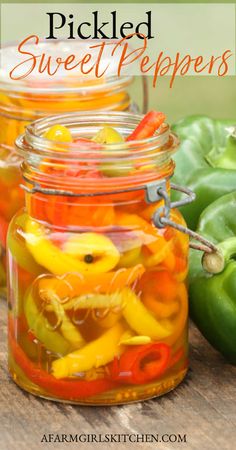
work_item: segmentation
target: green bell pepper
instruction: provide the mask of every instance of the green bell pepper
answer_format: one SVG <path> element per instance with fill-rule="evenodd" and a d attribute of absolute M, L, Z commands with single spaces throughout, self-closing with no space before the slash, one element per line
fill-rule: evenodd
<path fill-rule="evenodd" d="M 172 180 L 177 183 L 186 185 L 196 193 L 196 199 L 194 203 L 190 205 L 182 207 L 181 210 L 189 227 L 195 230 L 197 225 L 200 214 L 211 202 L 223 195 L 236 190 L 236 141 L 234 125 L 236 121 L 223 121 L 211 119 L 203 116 L 191 116 L 176 123 L 172 127 L 179 137 L 181 142 L 180 147 L 174 158 L 176 165 L 175 175 Z"/>
<path fill-rule="evenodd" d="M 196 325 L 209 342 L 228 359 L 231 363 L 236 364 L 236 262 L 235 258 L 236 254 L 236 192 L 233 192 L 220 198 L 207 207 L 201 215 L 197 231 L 202 235 L 213 242 L 218 247 L 218 253 L 210 254 L 205 254 L 203 258 L 201 253 L 195 250 L 191 251 L 190 260 L 190 278 L 189 282 L 190 314 Z"/>

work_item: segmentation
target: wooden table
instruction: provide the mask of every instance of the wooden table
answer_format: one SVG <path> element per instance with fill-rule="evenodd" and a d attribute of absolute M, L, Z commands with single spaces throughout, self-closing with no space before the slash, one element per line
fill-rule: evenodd
<path fill-rule="evenodd" d="M 188 375 L 183 383 L 175 390 L 161 398 L 125 406 L 111 407 L 82 407 L 56 403 L 38 399 L 20 390 L 8 377 L 7 366 L 6 340 L 7 336 L 6 319 L 6 302 L 0 301 L 0 381 L 1 385 L 0 394 L 0 450 L 9 450 L 70 449 L 97 449 L 101 450 L 112 449 L 148 449 L 167 450 L 172 449 L 221 450 L 232 450 L 236 447 L 235 443 L 236 433 L 236 368 L 226 363 L 224 359 L 215 351 L 211 347 L 199 333 L 194 326 L 190 326 L 190 347 L 191 363 Z M 129 443 L 41 443 L 44 434 L 48 437 L 48 433 L 73 435 L 78 434 L 117 434 L 159 434 L 160 439 L 165 433 L 173 435 L 186 435 L 187 442 L 171 443 Z"/>

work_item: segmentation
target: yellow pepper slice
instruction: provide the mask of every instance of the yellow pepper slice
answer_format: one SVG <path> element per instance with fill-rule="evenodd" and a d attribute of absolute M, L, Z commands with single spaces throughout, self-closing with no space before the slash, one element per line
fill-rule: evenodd
<path fill-rule="evenodd" d="M 180 336 L 183 331 L 187 321 L 188 313 L 188 299 L 186 286 L 182 283 L 181 283 L 176 294 L 176 300 L 173 304 L 169 304 L 171 311 L 172 309 L 173 316 L 166 319 L 158 316 L 154 317 L 148 310 L 134 292 L 128 288 L 123 291 L 125 298 L 125 306 L 122 311 L 123 315 L 130 327 L 140 335 L 148 336 L 153 340 L 162 340 L 172 346 Z M 167 315 L 167 308 L 164 315 Z M 178 301 L 178 310 L 176 303 Z M 168 313 L 170 313 L 169 309 Z"/>
<path fill-rule="evenodd" d="M 85 343 L 85 342 L 82 336 L 79 331 L 76 327 L 72 322 L 65 312 L 64 309 L 55 293 L 51 292 L 49 296 L 50 297 L 50 301 L 52 308 L 56 315 L 60 324 L 60 331 L 67 341 L 71 343 L 73 347 L 77 349 L 78 348 L 82 347 Z"/>
<path fill-rule="evenodd" d="M 122 267 L 132 267 L 139 263 L 142 259 L 141 255 L 141 251 L 142 243 L 141 239 L 135 236 L 130 239 L 128 238 L 126 242 L 128 243 L 127 248 L 126 250 L 125 246 L 124 244 L 124 249 L 121 250 L 121 256 L 117 267 L 121 268 Z"/>
<path fill-rule="evenodd" d="M 187 291 L 186 287 L 184 283 L 176 284 L 176 288 L 175 295 L 172 301 L 158 301 L 156 297 L 150 295 L 143 296 L 143 301 L 145 305 L 155 316 L 156 320 L 168 319 L 171 325 L 172 332 L 169 337 L 165 338 L 164 342 L 170 344 L 168 345 L 173 345 L 182 334 L 187 321 L 188 313 L 188 300 Z"/>
<path fill-rule="evenodd" d="M 83 233 L 72 236 L 66 241 L 63 247 L 64 252 L 69 255 L 74 256 L 83 262 L 85 269 L 83 271 L 89 271 L 93 273 L 102 273 L 107 272 L 114 268 L 117 264 L 120 258 L 120 255 L 118 250 L 109 238 L 101 234 L 90 232 L 86 232 L 88 233 Z"/>
<path fill-rule="evenodd" d="M 141 301 L 131 289 L 127 288 L 123 290 L 123 292 L 125 303 L 123 310 L 123 316 L 129 325 L 131 329 L 135 330 L 139 335 L 143 335 L 148 336 L 152 339 L 155 340 L 166 338 L 171 335 L 172 330 L 171 323 L 167 321 L 160 321 L 156 320 L 154 316 L 149 312 Z"/>
<path fill-rule="evenodd" d="M 34 258 L 36 262 L 54 274 L 62 275 L 69 272 L 90 273 L 102 273 L 107 272 L 116 266 L 120 256 L 118 251 L 109 238 L 95 233 L 85 233 L 75 236 L 65 247 L 65 253 L 47 238 L 45 228 L 33 219 L 29 219 L 26 224 L 26 233 L 25 237 L 27 246 Z"/>
<path fill-rule="evenodd" d="M 86 345 L 81 349 L 56 360 L 52 364 L 52 373 L 55 378 L 59 379 L 68 377 L 79 372 L 85 372 L 93 368 L 97 368 L 111 362 L 119 353 L 119 344 L 120 338 L 124 331 L 124 327 L 119 323 L 104 333 L 102 336 Z"/>
<path fill-rule="evenodd" d="M 116 292 L 110 295 L 100 294 L 92 294 L 94 293 L 84 295 L 77 297 L 75 297 L 62 305 L 61 305 L 64 310 L 72 310 L 83 309 L 106 308 L 112 308 L 121 305 L 123 300 L 122 294 L 120 292 Z M 48 298 L 52 304 L 51 292 L 47 292 L 46 295 L 44 293 L 44 299 Z M 52 310 L 49 304 L 46 308 L 48 311 Z"/>
<path fill-rule="evenodd" d="M 127 339 L 124 335 L 124 337 L 122 337 L 120 341 L 120 345 L 140 345 L 151 344 L 149 343 L 152 342 L 150 336 L 135 336 L 127 337 Z"/>
<path fill-rule="evenodd" d="M 167 241 L 163 238 L 162 237 L 163 241 L 162 244 L 157 252 L 148 256 L 146 256 L 144 260 L 146 268 L 147 267 L 154 267 L 158 265 L 166 259 L 169 260 L 170 258 L 175 261 L 173 254 L 173 248 L 172 241 Z"/>

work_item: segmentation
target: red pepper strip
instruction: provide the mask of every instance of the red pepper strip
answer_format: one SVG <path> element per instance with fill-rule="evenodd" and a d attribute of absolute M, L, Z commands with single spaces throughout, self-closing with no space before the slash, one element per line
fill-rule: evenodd
<path fill-rule="evenodd" d="M 155 132 L 162 124 L 165 121 L 166 117 L 162 112 L 153 111 L 149 111 L 144 117 L 132 133 L 128 137 L 125 141 L 138 140 L 145 139 L 153 136 Z"/>
<path fill-rule="evenodd" d="M 134 348 L 128 349 L 125 353 L 121 355 L 120 359 L 115 358 L 112 364 L 111 371 L 111 377 L 114 381 L 118 381 L 130 384 L 143 384 L 161 376 L 168 367 L 170 356 L 170 348 L 167 344 L 161 343 L 155 343 L 153 344 L 141 345 Z"/>
<path fill-rule="evenodd" d="M 45 205 L 46 218 L 45 216 L 44 220 L 45 220 L 49 219 L 50 223 L 59 227 L 61 226 L 65 226 L 67 223 L 67 219 L 69 215 L 69 210 L 68 201 L 67 197 L 63 196 L 56 195 L 51 197 Z"/>
<path fill-rule="evenodd" d="M 75 150 L 79 148 L 79 156 L 81 160 L 91 158 L 94 162 L 92 167 L 89 167 L 87 162 L 74 163 L 73 166 L 58 164 L 56 160 L 45 159 L 41 166 L 41 169 L 45 174 L 50 175 L 61 176 L 60 181 L 61 185 L 63 182 L 63 178 L 67 182 L 69 177 L 77 178 L 83 178 L 90 177 L 94 179 L 102 178 L 102 175 L 97 168 L 98 162 L 95 160 L 102 155 L 95 151 L 101 149 L 101 145 L 86 138 L 79 138 L 70 143 L 70 146 L 75 148 Z M 53 196 L 49 199 L 45 199 L 45 195 L 35 195 L 30 199 L 32 211 L 32 216 L 40 220 L 47 221 L 54 225 L 60 226 L 69 225 L 83 225 L 77 217 L 78 211 L 78 202 L 77 199 L 73 206 L 73 201 L 68 199 L 67 197 Z M 43 187 L 48 187 L 46 178 Z M 61 189 L 67 190 L 66 186 L 62 185 Z M 88 219 L 86 225 L 90 225 L 90 221 Z M 84 210 L 82 217 L 85 212 Z"/>
<path fill-rule="evenodd" d="M 7 237 L 8 225 L 7 221 L 0 215 L 0 243 L 5 250 L 6 246 L 6 241 Z"/>
<path fill-rule="evenodd" d="M 76 400 L 80 398 L 86 398 L 115 388 L 118 385 L 113 381 L 105 379 L 100 379 L 88 381 L 80 380 L 82 381 L 76 381 L 67 379 L 61 380 L 56 379 L 45 371 L 35 366 L 26 355 L 14 338 L 11 330 L 12 326 L 10 320 L 9 329 L 9 348 L 16 363 L 23 371 L 30 381 L 31 381 L 39 386 L 49 393 L 61 399 L 70 400 Z"/>
<path fill-rule="evenodd" d="M 79 151 L 78 155 L 81 161 L 81 162 L 73 165 L 73 169 L 65 169 L 65 175 L 70 175 L 70 171 L 73 177 L 74 176 L 86 177 L 89 172 L 93 171 L 97 179 L 99 172 L 97 169 L 98 164 L 98 160 L 101 156 L 101 152 L 97 151 L 103 149 L 101 145 L 89 139 L 83 138 L 78 138 L 71 143 L 71 147 L 75 147 L 75 149 Z M 89 165 L 88 159 L 92 160 Z M 90 167 L 93 162 L 93 169 Z M 82 159 L 85 158 L 85 161 Z"/>
<path fill-rule="evenodd" d="M 48 218 L 45 211 L 46 200 L 45 195 L 36 193 L 33 195 L 30 194 L 28 198 L 29 210 L 29 214 L 36 219 L 44 221 L 48 221 Z"/>
<path fill-rule="evenodd" d="M 80 146 L 82 150 L 100 150 L 102 147 L 102 145 L 90 139 L 84 138 L 80 138 L 73 140 L 74 141 L 70 144 L 72 147 L 76 147 Z M 83 154 L 87 157 L 88 157 L 88 154 L 87 153 Z M 97 153 L 95 153 L 94 156 L 97 156 Z"/>

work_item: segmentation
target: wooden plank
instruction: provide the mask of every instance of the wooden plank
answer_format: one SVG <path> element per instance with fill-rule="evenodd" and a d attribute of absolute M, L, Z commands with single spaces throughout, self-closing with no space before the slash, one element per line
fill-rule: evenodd
<path fill-rule="evenodd" d="M 0 301 L 0 381 L 1 385 L 0 394 L 0 450 L 32 450 L 57 448 L 74 450 L 79 448 L 94 449 L 95 443 L 80 444 L 76 443 L 41 443 L 42 435 L 51 433 L 73 435 L 83 433 L 88 434 L 123 433 L 146 434 L 154 434 L 159 433 L 160 438 L 165 433 L 187 435 L 187 443 L 134 443 L 101 443 L 96 445 L 103 450 L 110 449 L 162 449 L 213 450 L 221 448 L 225 450 L 232 450 L 235 446 L 236 433 L 235 429 L 236 415 L 236 367 L 231 366 L 215 351 L 211 347 L 199 333 L 194 326 L 190 326 L 190 341 L 191 367 L 185 381 L 175 390 L 163 397 L 145 402 L 116 407 L 81 407 L 41 400 L 22 391 L 9 379 L 7 369 L 7 357 L 6 340 L 7 336 L 6 319 L 6 302 Z"/>

